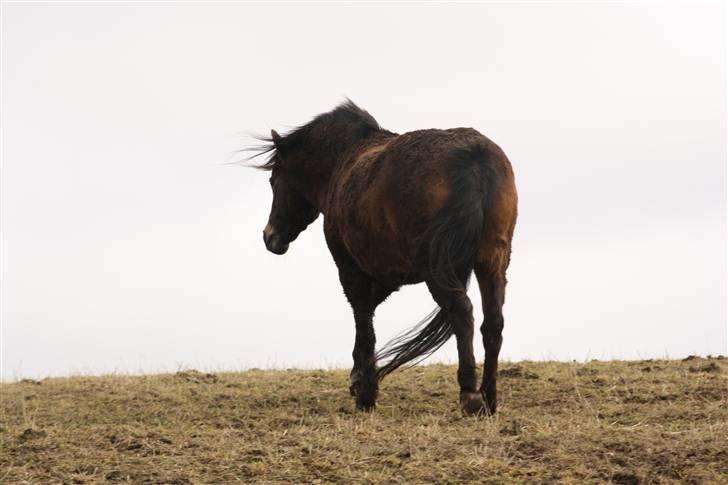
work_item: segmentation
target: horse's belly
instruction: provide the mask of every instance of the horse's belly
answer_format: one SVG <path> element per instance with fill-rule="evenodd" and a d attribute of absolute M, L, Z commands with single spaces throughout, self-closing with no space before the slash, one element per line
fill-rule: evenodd
<path fill-rule="evenodd" d="M 396 286 L 422 281 L 424 276 L 417 269 L 422 266 L 421 258 L 411 238 L 404 238 L 399 234 L 394 233 L 384 220 L 381 224 L 375 225 L 364 224 L 347 228 L 343 241 L 349 253 L 362 270 L 376 279 L 387 282 Z"/>

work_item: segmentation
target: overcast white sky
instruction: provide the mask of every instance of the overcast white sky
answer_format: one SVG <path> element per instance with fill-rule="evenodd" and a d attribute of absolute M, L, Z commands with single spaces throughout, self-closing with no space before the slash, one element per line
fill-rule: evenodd
<path fill-rule="evenodd" d="M 224 164 L 250 141 L 243 132 L 284 131 L 350 97 L 392 131 L 471 125 L 501 145 L 513 163 L 520 196 L 520 211 L 509 278 L 503 358 L 508 359 L 642 358 L 726 353 L 726 15 L 723 3 L 574 3 L 515 4 L 294 6 L 278 5 L 3 4 L 2 11 L 2 379 L 88 373 L 175 370 L 181 366 L 209 369 L 349 365 L 355 327 L 323 238 L 320 219 L 281 257 L 266 252 L 261 237 L 271 198 L 266 173 Z M 375 322 L 380 344 L 426 315 L 435 306 L 423 285 L 405 288 L 381 306 Z M 451 342 L 433 358 L 453 361 L 456 347 Z M 477 284 L 469 292 L 479 310 Z"/>

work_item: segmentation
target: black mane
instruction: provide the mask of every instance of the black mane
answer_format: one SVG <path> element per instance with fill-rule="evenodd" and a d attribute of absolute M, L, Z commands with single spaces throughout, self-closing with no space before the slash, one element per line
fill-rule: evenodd
<path fill-rule="evenodd" d="M 260 165 L 255 165 L 254 168 L 269 171 L 275 167 L 278 159 L 276 150 L 277 146 L 285 148 L 297 145 L 309 139 L 313 131 L 322 128 L 324 129 L 344 125 L 355 126 L 362 137 L 371 132 L 381 130 L 380 126 L 374 117 L 347 98 L 345 102 L 328 112 L 318 115 L 310 122 L 294 129 L 274 141 L 273 137 L 260 136 L 255 138 L 264 143 L 249 150 L 256 152 L 247 160 L 251 160 L 260 156 L 267 155 L 265 162 Z"/>

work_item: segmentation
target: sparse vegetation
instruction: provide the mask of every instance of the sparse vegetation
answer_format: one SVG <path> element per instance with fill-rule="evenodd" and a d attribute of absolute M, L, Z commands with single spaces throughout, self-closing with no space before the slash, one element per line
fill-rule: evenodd
<path fill-rule="evenodd" d="M 501 365 L 499 415 L 489 418 L 461 418 L 454 366 L 422 366 L 394 374 L 383 383 L 378 408 L 372 415 L 356 412 L 348 390 L 348 371 L 291 370 L 209 374 L 191 370 L 167 375 L 84 377 L 22 381 L 1 386 L 0 435 L 0 483 L 87 483 L 110 482 L 157 483 L 305 482 L 502 483 L 728 483 L 728 360 L 718 357 L 673 361 L 659 360 L 574 363 L 524 362 Z"/>

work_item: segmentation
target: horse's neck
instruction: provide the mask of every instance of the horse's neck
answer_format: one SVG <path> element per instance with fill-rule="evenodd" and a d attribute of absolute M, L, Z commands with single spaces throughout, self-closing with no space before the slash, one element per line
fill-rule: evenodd
<path fill-rule="evenodd" d="M 303 172 L 308 180 L 301 186 L 308 186 L 308 194 L 309 202 L 315 205 L 325 216 L 330 206 L 332 194 L 338 177 L 347 165 L 357 158 L 358 154 L 373 146 L 380 145 L 387 140 L 397 136 L 396 133 L 381 130 L 378 135 L 341 149 L 339 153 L 326 155 L 319 158 L 313 157 L 308 166 L 304 166 Z"/>
<path fill-rule="evenodd" d="M 329 205 L 330 192 L 335 174 L 338 170 L 338 165 L 343 162 L 338 157 L 335 159 L 315 159 L 307 165 L 304 165 L 300 173 L 299 186 L 305 198 L 325 215 Z"/>

